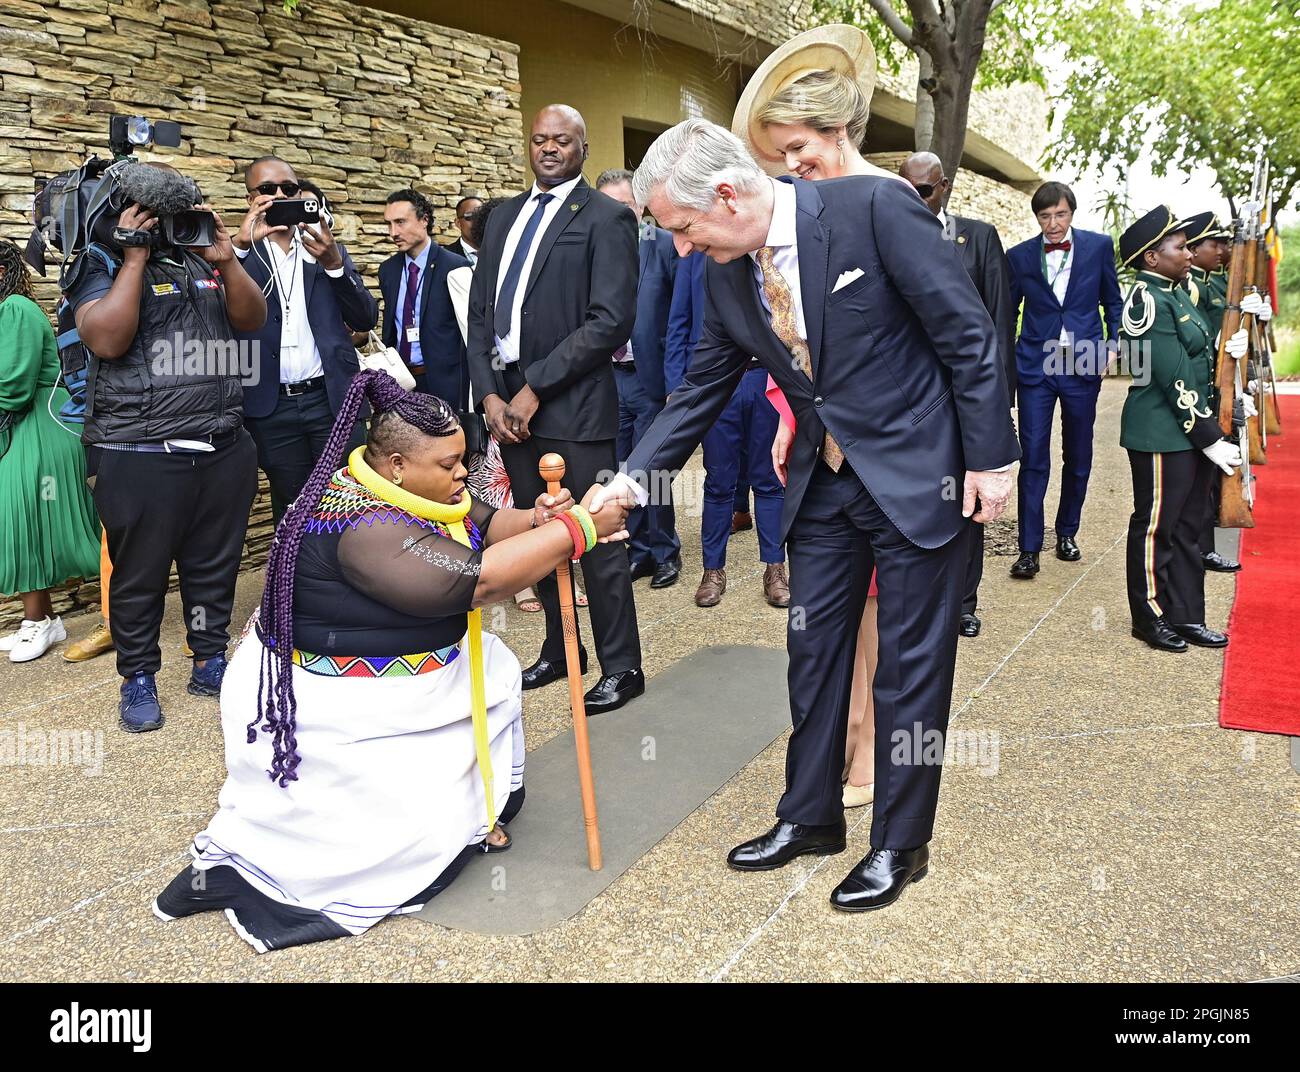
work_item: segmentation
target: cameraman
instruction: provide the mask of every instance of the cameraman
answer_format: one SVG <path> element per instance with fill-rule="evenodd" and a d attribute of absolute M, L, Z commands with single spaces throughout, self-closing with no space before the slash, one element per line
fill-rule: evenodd
<path fill-rule="evenodd" d="M 249 511 L 256 491 L 256 450 L 243 428 L 242 389 L 238 364 L 227 359 L 236 349 L 235 331 L 255 331 L 266 319 L 266 299 L 238 262 L 228 233 L 216 213 L 213 245 L 186 249 L 161 242 L 158 215 L 135 200 L 122 210 L 110 242 L 99 242 L 114 264 L 85 251 L 67 289 L 80 337 L 90 354 L 89 395 L 83 434 L 95 503 L 105 529 L 113 567 L 110 608 L 121 685 L 120 718 L 129 733 L 158 729 L 164 721 L 154 677 L 161 665 L 159 635 L 171 565 L 175 561 L 194 664 L 188 690 L 195 695 L 217 695 L 225 672 L 229 622 Z"/>

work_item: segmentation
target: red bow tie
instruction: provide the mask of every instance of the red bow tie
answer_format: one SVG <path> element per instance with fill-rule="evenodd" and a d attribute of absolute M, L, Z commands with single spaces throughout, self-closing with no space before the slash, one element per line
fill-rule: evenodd
<path fill-rule="evenodd" d="M 1062 251 L 1068 252 L 1071 248 L 1071 242 L 1069 240 L 1057 243 L 1045 243 L 1045 252 Z"/>

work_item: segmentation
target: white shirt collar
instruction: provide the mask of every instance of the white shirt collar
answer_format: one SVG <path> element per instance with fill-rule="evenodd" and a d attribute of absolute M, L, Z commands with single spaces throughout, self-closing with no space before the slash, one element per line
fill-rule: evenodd
<path fill-rule="evenodd" d="M 537 196 L 543 193 L 549 193 L 553 195 L 554 201 L 547 204 L 558 204 L 568 197 L 583 175 L 579 174 L 572 179 L 565 182 L 548 191 L 543 191 L 535 181 L 530 191 L 529 200 L 530 205 Z"/>
<path fill-rule="evenodd" d="M 936 217 L 942 226 L 946 227 L 948 218 L 943 208 L 940 209 Z"/>
<path fill-rule="evenodd" d="M 764 245 L 777 248 L 797 246 L 797 197 L 793 184 L 769 178 L 773 191 L 773 202 L 772 215 L 766 240 Z M 757 251 L 751 251 L 750 256 L 756 260 Z"/>

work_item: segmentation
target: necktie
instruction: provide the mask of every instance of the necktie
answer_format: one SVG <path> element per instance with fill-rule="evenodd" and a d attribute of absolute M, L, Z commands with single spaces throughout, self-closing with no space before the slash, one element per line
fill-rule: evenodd
<path fill-rule="evenodd" d="M 521 235 L 496 299 L 494 315 L 494 330 L 497 338 L 505 338 L 510 334 L 514 299 L 521 273 L 547 205 L 553 198 L 553 194 L 543 193 L 536 197 L 536 206 Z"/>
<path fill-rule="evenodd" d="M 1056 251 L 1064 251 L 1068 252 L 1071 248 L 1072 243 L 1069 241 L 1065 241 L 1058 243 L 1045 243 L 1045 251 L 1049 253 Z"/>
<path fill-rule="evenodd" d="M 407 264 L 407 282 L 402 313 L 402 322 L 398 345 L 398 351 L 404 362 L 410 364 L 411 350 L 411 344 L 409 340 L 409 328 L 413 326 L 419 283 L 419 265 L 413 261 Z"/>
<path fill-rule="evenodd" d="M 810 353 L 806 341 L 799 337 L 792 295 L 788 285 L 775 265 L 773 247 L 764 246 L 757 253 L 757 261 L 762 272 L 764 293 L 771 311 L 770 323 L 774 332 L 794 357 L 796 365 L 812 380 Z M 838 472 L 844 461 L 844 453 L 827 430 L 822 448 L 824 460 L 833 471 Z"/>

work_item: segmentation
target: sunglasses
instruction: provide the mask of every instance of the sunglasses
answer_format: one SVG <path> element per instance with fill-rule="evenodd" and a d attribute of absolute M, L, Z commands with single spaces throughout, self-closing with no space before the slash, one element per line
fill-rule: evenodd
<path fill-rule="evenodd" d="M 293 198 L 300 192 L 301 188 L 297 182 L 265 182 L 254 187 L 254 191 L 262 195 L 271 195 L 279 191 L 288 197 Z"/>
<path fill-rule="evenodd" d="M 932 196 L 936 189 L 940 189 L 944 184 L 943 180 L 938 184 L 921 183 L 914 187 L 923 200 L 927 200 Z"/>
<path fill-rule="evenodd" d="M 467 222 L 472 222 L 477 216 L 477 211 L 472 211 L 467 213 L 461 214 L 458 218 Z"/>

